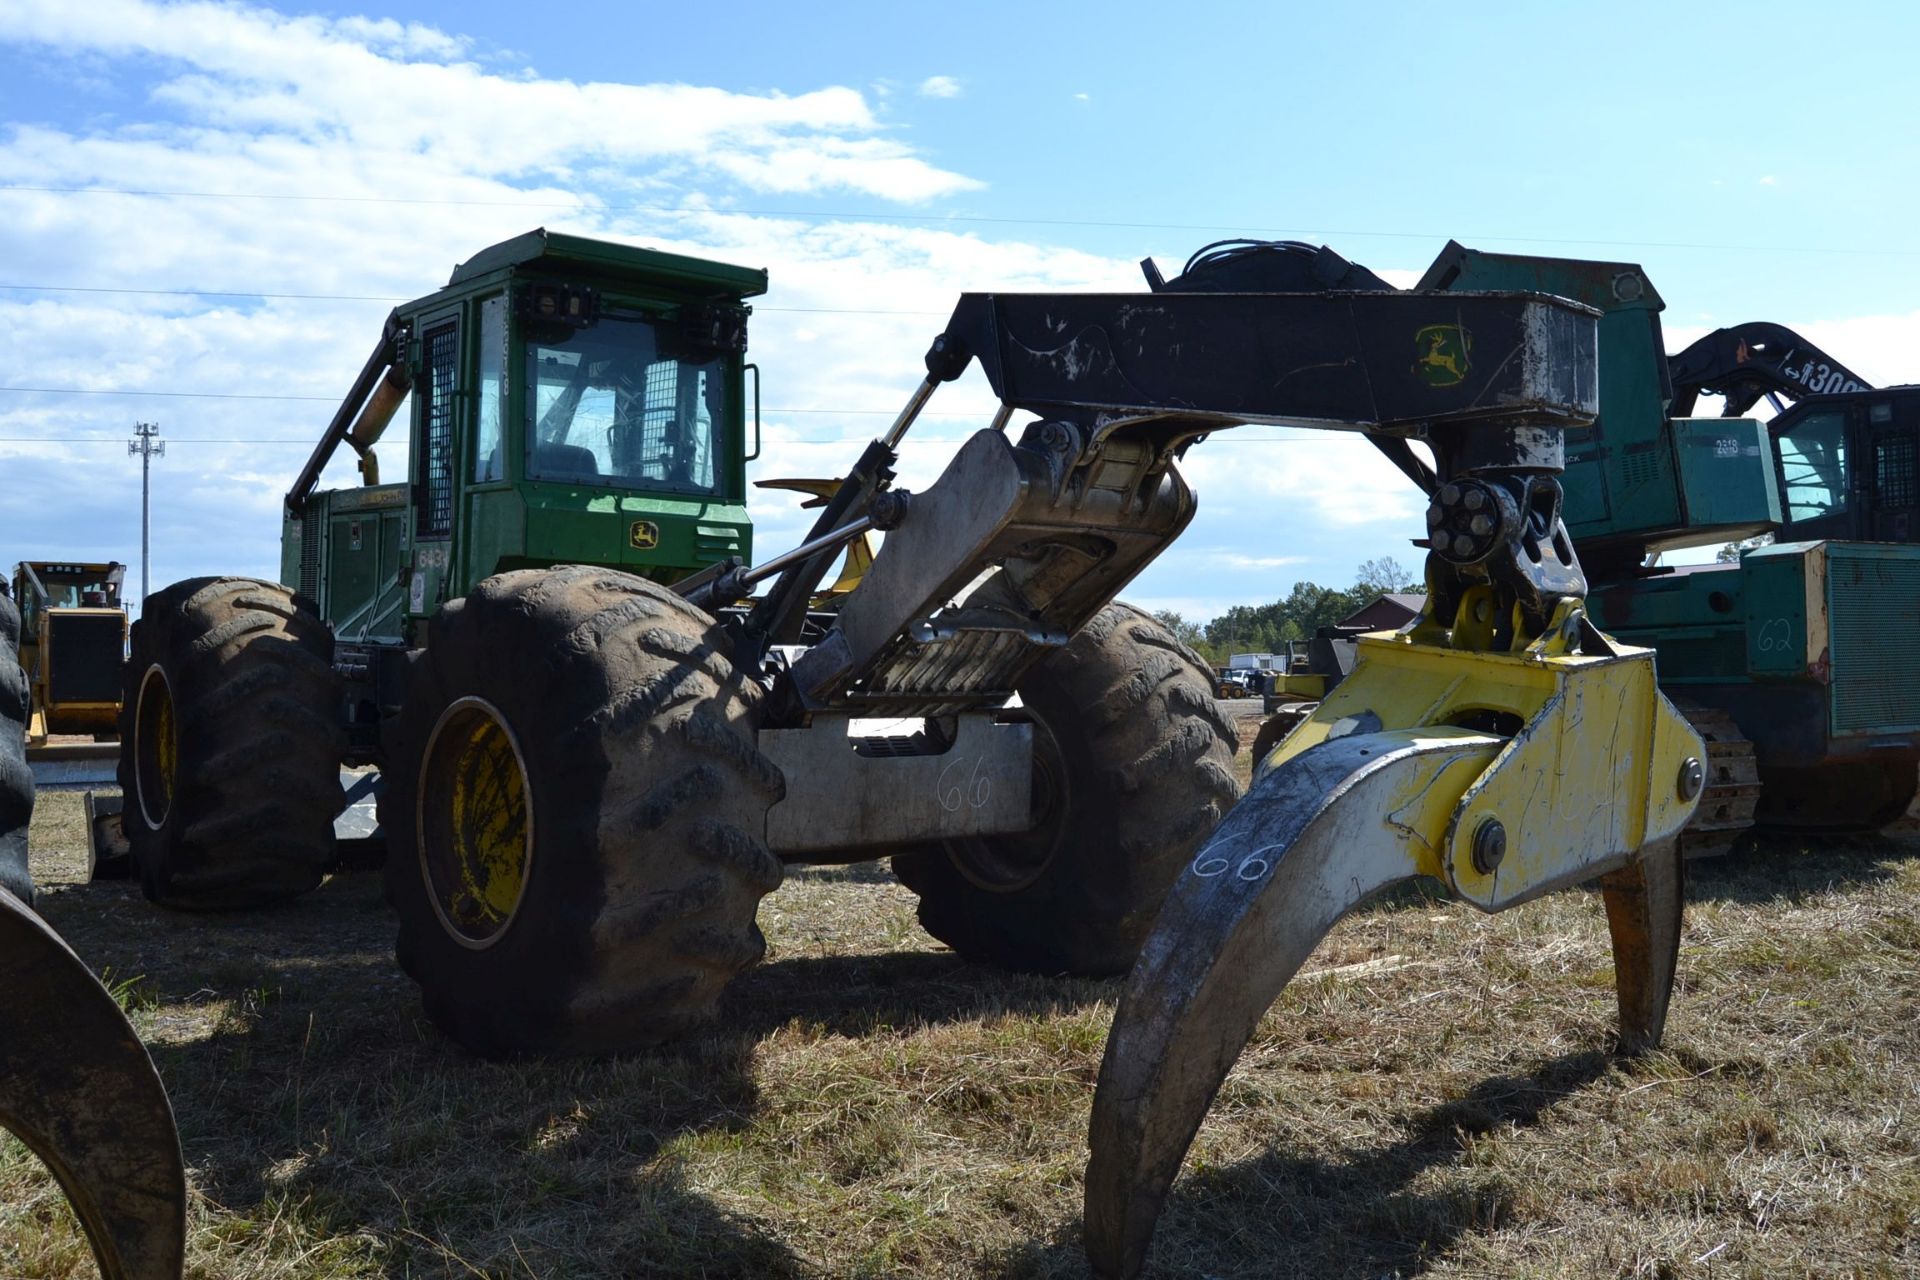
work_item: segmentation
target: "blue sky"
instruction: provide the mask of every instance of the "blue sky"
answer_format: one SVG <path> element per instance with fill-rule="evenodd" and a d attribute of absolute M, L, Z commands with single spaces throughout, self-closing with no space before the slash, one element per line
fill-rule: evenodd
<path fill-rule="evenodd" d="M 473 250 L 539 223 L 763 266 L 774 276 L 752 335 L 766 377 L 770 450 L 758 476 L 836 473 L 913 386 L 924 345 L 961 289 L 1136 288 L 1143 255 L 1172 268 L 1206 240 L 1239 233 L 1316 239 L 1405 283 L 1453 236 L 1478 247 L 1642 262 L 1667 300 L 1670 346 L 1719 324 L 1764 317 L 1798 327 L 1876 382 L 1918 377 L 1915 91 L 1908 65 L 1920 22 L 1907 7 L 1744 5 L 1737 14 L 1649 5 L 1216 6 L 1186 14 L 1163 5 L 497 5 L 278 6 L 10 0 L 0 9 L 0 273 L 0 291 L 0 386 L 147 392 L 139 396 L 0 391 L 0 556 L 138 557 L 137 470 L 120 443 L 135 420 L 158 420 L 174 445 L 156 469 L 155 582 L 214 571 L 274 572 L 278 498 L 371 344 L 388 301 L 428 291 Z M 1357 440 L 1260 428 L 1214 438 L 1189 456 L 1202 514 L 1128 596 L 1198 616 L 1281 596 L 1297 578 L 1344 584 L 1361 560 L 1389 553 L 1413 568 L 1419 505 L 1411 489 Z M 908 445 L 904 482 L 923 485 L 990 406 L 978 382 L 948 390 Z M 790 543 L 804 519 L 779 498 L 756 504 L 763 554 Z M 234 290 L 218 298 L 74 290 Z M 161 391 L 307 398 L 235 400 L 149 394 Z"/>

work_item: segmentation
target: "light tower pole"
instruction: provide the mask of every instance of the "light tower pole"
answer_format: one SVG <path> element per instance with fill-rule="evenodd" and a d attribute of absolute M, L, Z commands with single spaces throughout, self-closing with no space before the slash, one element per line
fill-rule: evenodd
<path fill-rule="evenodd" d="M 128 442 L 129 455 L 139 455 L 142 462 L 142 531 L 141 599 L 143 613 L 149 586 L 150 549 L 150 521 L 149 482 L 151 458 L 165 455 L 165 442 L 159 438 L 159 426 L 151 423 L 136 423 L 135 439 Z"/>

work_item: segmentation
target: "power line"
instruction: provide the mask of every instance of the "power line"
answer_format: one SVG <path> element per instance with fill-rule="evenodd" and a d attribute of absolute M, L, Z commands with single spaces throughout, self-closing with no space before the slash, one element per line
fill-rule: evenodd
<path fill-rule="evenodd" d="M 170 445 L 207 443 L 212 444 L 233 444 L 298 446 L 311 448 L 315 442 L 277 438 L 176 437 L 168 437 L 165 443 Z M 0 442 L 10 443 L 65 444 L 91 444 L 116 443 L 118 438 L 103 436 L 56 437 L 36 436 L 0 436 Z"/>
<path fill-rule="evenodd" d="M 0 283 L 0 292 L 78 293 L 209 298 L 256 298 L 272 300 L 381 302 L 395 304 L 411 300 L 401 296 L 319 294 L 315 293 L 286 293 L 251 290 L 168 289 L 107 286 L 83 286 Z M 945 311 L 856 308 L 754 306 L 755 312 L 824 314 L 922 316 L 946 316 Z"/>
<path fill-rule="evenodd" d="M 58 395 L 152 396 L 156 397 L 338 403 L 338 397 L 259 393 L 225 393 L 160 390 L 93 388 L 64 388 L 21 386 L 0 386 L 0 392 L 13 392 Z M 767 413 L 854 416 L 897 416 L 899 409 L 857 409 L 780 407 L 768 406 L 761 411 Z M 935 418 L 985 417 L 991 414 L 991 408 L 971 413 L 935 413 L 922 415 Z"/>
<path fill-rule="evenodd" d="M 317 442 L 310 439 L 214 437 L 176 437 L 167 438 L 168 445 L 191 444 L 257 445 L 310 448 Z M 0 436 L 0 443 L 83 445 L 120 444 L 120 437 L 93 435 L 68 437 L 22 436 Z M 1230 435 L 1234 428 L 1223 428 L 1213 433 L 1210 443 L 1286 446 L 1315 444 L 1317 440 Z M 825 446 L 862 443 L 872 438 L 868 435 L 857 434 L 828 437 L 802 437 L 768 442 L 777 445 Z M 959 443 L 967 437 L 925 435 L 914 438 L 921 443 Z"/>
<path fill-rule="evenodd" d="M 163 390 L 139 390 L 88 388 L 61 388 L 18 386 L 2 386 L 0 392 L 14 392 L 59 395 L 95 395 L 271 401 L 294 401 L 338 403 L 337 398 L 321 396 L 277 395 L 261 393 L 224 393 Z"/>
<path fill-rule="evenodd" d="M 978 215 L 736 208 L 724 209 L 703 205 L 607 205 L 586 203 L 576 196 L 564 201 L 463 200 L 448 198 L 332 195 L 0 184 L 0 191 L 78 195 L 118 195 L 131 197 L 466 207 L 538 208 L 571 210 L 583 213 L 651 213 L 683 216 L 792 218 L 817 221 L 829 220 L 1076 227 L 1080 228 L 1212 232 L 1224 231 L 1273 236 L 1313 234 L 1334 237 L 1421 240 L 1467 239 L 1516 243 L 1776 254 L 1781 253 L 1854 256 L 1920 256 L 1920 249 L 1889 249 L 1810 244 L 1768 245 L 1536 236 L 1478 232 L 1444 234 L 1432 232 L 1335 229 L 1317 226 L 1265 227 L 1228 222 L 1202 224 Z"/>

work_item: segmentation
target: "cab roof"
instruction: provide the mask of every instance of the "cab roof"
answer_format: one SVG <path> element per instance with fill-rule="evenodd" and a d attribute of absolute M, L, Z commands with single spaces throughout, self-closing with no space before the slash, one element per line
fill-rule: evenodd
<path fill-rule="evenodd" d="M 482 250 L 454 268 L 448 282 L 449 287 L 471 281 L 500 270 L 534 265 L 562 271 L 570 269 L 598 274 L 645 275 L 695 291 L 744 298 L 764 294 L 769 286 L 766 271 L 537 228 Z"/>

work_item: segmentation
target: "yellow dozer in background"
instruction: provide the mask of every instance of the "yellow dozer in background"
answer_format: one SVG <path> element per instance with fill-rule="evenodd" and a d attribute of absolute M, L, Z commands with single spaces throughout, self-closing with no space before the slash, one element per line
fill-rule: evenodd
<path fill-rule="evenodd" d="M 119 563 L 67 563 L 24 561 L 16 565 L 12 590 L 21 614 L 20 661 L 30 685 L 30 717 L 27 728 L 30 749 L 44 747 L 52 735 L 87 735 L 100 742 L 116 741 L 128 620 L 120 596 L 126 567 Z"/>
<path fill-rule="evenodd" d="M 86 790 L 85 811 L 90 830 L 94 876 L 121 875 L 126 853 L 118 796 L 97 794 L 89 788 L 114 785 L 122 682 L 129 622 L 121 597 L 126 567 L 120 563 L 22 561 L 15 566 L 10 589 L 20 612 L 19 663 L 28 681 L 26 759 L 36 788 Z"/>

